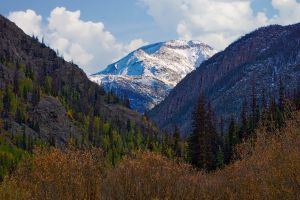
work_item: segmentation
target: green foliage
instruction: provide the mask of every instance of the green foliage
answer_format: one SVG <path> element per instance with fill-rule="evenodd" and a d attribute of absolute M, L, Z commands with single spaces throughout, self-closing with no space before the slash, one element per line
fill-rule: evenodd
<path fill-rule="evenodd" d="M 215 164 L 216 168 L 223 168 L 225 163 L 223 162 L 225 162 L 224 158 L 224 154 L 222 149 L 220 145 L 218 148 L 218 150 L 216 155 Z"/>
<path fill-rule="evenodd" d="M 13 91 L 12 86 L 7 86 L 5 90 L 5 92 L 3 98 L 3 108 L 6 114 L 6 115 L 15 116 L 15 115 L 17 108 L 17 97 L 15 93 Z"/>
<path fill-rule="evenodd" d="M 28 156 L 28 152 L 27 154 L 25 151 L 18 148 L 12 145 L 7 145 L 2 137 L 0 139 L 0 180 L 3 180 L 4 176 L 12 172 L 15 168 L 19 162 L 22 158 Z"/>
<path fill-rule="evenodd" d="M 44 82 L 44 89 L 46 94 L 52 94 L 52 78 L 50 76 L 46 76 Z"/>
<path fill-rule="evenodd" d="M 24 98 L 25 99 L 27 99 L 27 96 L 30 91 L 30 94 L 33 90 L 33 84 L 32 79 L 31 79 L 27 77 L 25 77 L 25 78 L 19 81 L 19 84 L 20 96 Z"/>

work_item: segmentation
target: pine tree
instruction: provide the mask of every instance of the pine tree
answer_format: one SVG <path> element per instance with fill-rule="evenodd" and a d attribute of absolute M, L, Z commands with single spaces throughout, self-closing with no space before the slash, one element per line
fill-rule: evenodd
<path fill-rule="evenodd" d="M 92 117 L 89 117 L 89 121 L 88 132 L 88 139 L 90 143 L 94 144 L 94 116 L 90 116 Z"/>
<path fill-rule="evenodd" d="M 279 87 L 279 98 L 278 102 L 280 111 L 283 113 L 284 113 L 285 103 L 285 94 L 283 82 L 280 76 Z"/>
<path fill-rule="evenodd" d="M 270 132 L 274 131 L 276 126 L 276 102 L 274 97 L 271 97 L 269 100 L 269 106 L 267 116 L 267 123 L 266 128 L 267 126 L 267 131 Z"/>
<path fill-rule="evenodd" d="M 247 103 L 245 99 L 242 106 L 241 117 L 241 127 L 239 133 L 239 139 L 241 142 L 244 138 L 245 139 L 249 137 L 248 128 L 248 120 L 247 107 Z"/>
<path fill-rule="evenodd" d="M 215 168 L 214 164 L 215 157 L 217 153 L 218 149 L 219 144 L 220 146 L 220 142 L 221 142 L 219 137 L 215 126 L 214 113 L 210 102 L 208 102 L 206 117 L 206 123 L 205 121 L 206 127 L 206 133 L 208 136 L 208 138 L 207 138 L 210 145 L 207 153 L 211 156 L 211 164 L 210 169 L 214 169 Z"/>
<path fill-rule="evenodd" d="M 203 167 L 203 163 L 201 163 L 201 148 L 204 148 L 200 145 L 202 145 L 201 136 L 205 134 L 205 118 L 206 116 L 204 95 L 201 95 L 197 103 L 196 109 L 193 114 L 193 131 L 189 138 L 189 157 L 192 164 L 198 167 Z"/>
<path fill-rule="evenodd" d="M 221 146 L 218 146 L 218 150 L 216 154 L 215 165 L 216 168 L 223 168 L 224 166 L 224 154 L 222 149 Z"/>
<path fill-rule="evenodd" d="M 262 97 L 261 112 L 261 116 L 260 120 L 262 125 L 265 126 L 266 126 L 267 122 L 267 110 L 268 110 L 267 106 L 267 102 L 265 94 L 265 90 L 264 89 L 262 93 Z"/>
<path fill-rule="evenodd" d="M 253 80 L 252 85 L 252 113 L 250 127 L 251 132 L 253 133 L 255 128 L 256 128 L 259 121 L 259 116 L 260 116 L 258 103 L 257 99 L 257 95 L 256 86 L 255 80 Z"/>
<path fill-rule="evenodd" d="M 215 128 L 213 125 L 213 117 L 212 110 L 209 103 L 208 112 L 206 112 L 205 105 L 205 100 L 203 95 L 201 94 L 197 104 L 196 109 L 193 115 L 193 131 L 189 139 L 189 158 L 192 164 L 202 169 L 209 170 L 214 169 L 214 165 L 215 159 L 214 159 L 216 151 L 216 133 Z"/>
<path fill-rule="evenodd" d="M 173 137 L 173 150 L 175 154 L 175 156 L 180 157 L 181 155 L 180 140 L 180 132 L 178 127 L 176 125 L 174 130 Z"/>
<path fill-rule="evenodd" d="M 234 148 L 237 143 L 237 128 L 235 120 L 233 116 L 231 116 L 230 122 L 228 130 L 227 139 L 226 137 L 225 152 L 225 160 L 227 164 L 232 160 L 234 151 Z"/>

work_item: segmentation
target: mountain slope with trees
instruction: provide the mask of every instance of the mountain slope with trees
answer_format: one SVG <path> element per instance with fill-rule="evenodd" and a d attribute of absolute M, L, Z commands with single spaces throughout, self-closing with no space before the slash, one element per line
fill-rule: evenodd
<path fill-rule="evenodd" d="M 280 82 L 281 80 L 288 95 L 292 96 L 293 92 L 299 84 L 300 80 L 300 24 L 284 26 L 274 25 L 262 28 L 250 33 L 233 43 L 223 51 L 214 55 L 213 57 L 206 61 L 196 70 L 188 75 L 173 89 L 165 100 L 149 112 L 149 116 L 161 129 L 171 130 L 176 126 L 180 128 L 181 132 L 184 136 L 192 132 L 192 114 L 196 106 L 197 99 L 202 92 L 205 95 L 206 99 L 210 103 L 216 114 L 217 120 L 223 118 L 227 128 L 232 115 L 236 118 L 240 118 L 240 112 L 245 103 L 248 110 L 257 107 L 261 107 L 264 94 L 267 100 L 275 96 L 277 102 Z M 253 96 L 257 98 L 252 102 Z"/>
<path fill-rule="evenodd" d="M 79 148 L 83 148 L 91 146 L 102 148 L 113 166 L 122 156 L 139 149 L 149 149 L 159 152 L 167 152 L 168 147 L 164 147 L 161 132 L 144 116 L 128 108 L 128 100 L 116 97 L 113 93 L 107 93 L 98 85 L 90 81 L 84 72 L 75 64 L 66 62 L 58 53 L 47 47 L 43 42 L 39 42 L 37 37 L 27 35 L 13 23 L 0 15 L 0 151 L 0 156 L 5 166 L 14 166 L 21 157 L 32 152 L 35 146 L 55 146 L 63 149 L 70 145 Z M 7 173 L 4 167 L 0 172 L 0 178 Z"/>

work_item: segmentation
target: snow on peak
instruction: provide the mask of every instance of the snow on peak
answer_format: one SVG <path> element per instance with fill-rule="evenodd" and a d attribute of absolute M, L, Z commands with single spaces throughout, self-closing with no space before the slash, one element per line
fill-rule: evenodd
<path fill-rule="evenodd" d="M 130 99 L 132 107 L 142 112 L 146 109 L 149 109 L 164 99 L 170 90 L 189 73 L 199 66 L 204 61 L 216 53 L 211 47 L 198 41 L 170 40 L 171 41 L 157 43 L 144 46 L 128 54 L 128 55 L 116 62 L 107 66 L 107 68 L 102 71 L 90 76 L 91 80 L 103 85 L 106 90 L 118 90 L 123 87 L 122 91 L 126 90 L 128 96 L 135 96 L 131 99 Z M 141 99 L 136 99 L 136 96 L 144 96 L 142 95 L 149 97 L 147 101 L 150 101 L 139 107 L 133 106 Z M 129 95 L 132 93 L 139 93 L 134 95 Z M 146 92 L 148 94 L 142 94 Z"/>

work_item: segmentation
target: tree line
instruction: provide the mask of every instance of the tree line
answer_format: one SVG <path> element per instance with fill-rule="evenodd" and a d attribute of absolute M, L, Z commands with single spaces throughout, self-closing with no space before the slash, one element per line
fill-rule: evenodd
<path fill-rule="evenodd" d="M 246 140 L 252 139 L 256 137 L 255 133 L 255 129 L 259 127 L 265 127 L 270 134 L 276 130 L 284 127 L 286 123 L 286 120 L 290 118 L 292 111 L 300 109 L 300 92 L 299 88 L 289 94 L 285 89 L 283 81 L 280 79 L 278 86 L 278 94 L 268 97 L 266 97 L 265 91 L 263 91 L 260 99 L 255 84 L 252 84 L 251 94 L 249 99 L 245 98 L 242 104 L 240 116 L 236 117 L 232 114 L 229 120 L 227 129 L 225 131 L 224 122 L 224 118 L 221 116 L 219 120 L 215 119 L 214 113 L 210 102 L 206 102 L 205 96 L 202 94 L 199 98 L 193 116 L 193 131 L 188 139 L 187 160 L 195 166 L 208 171 L 222 167 L 236 159 L 234 155 L 236 145 L 240 144 Z"/>

